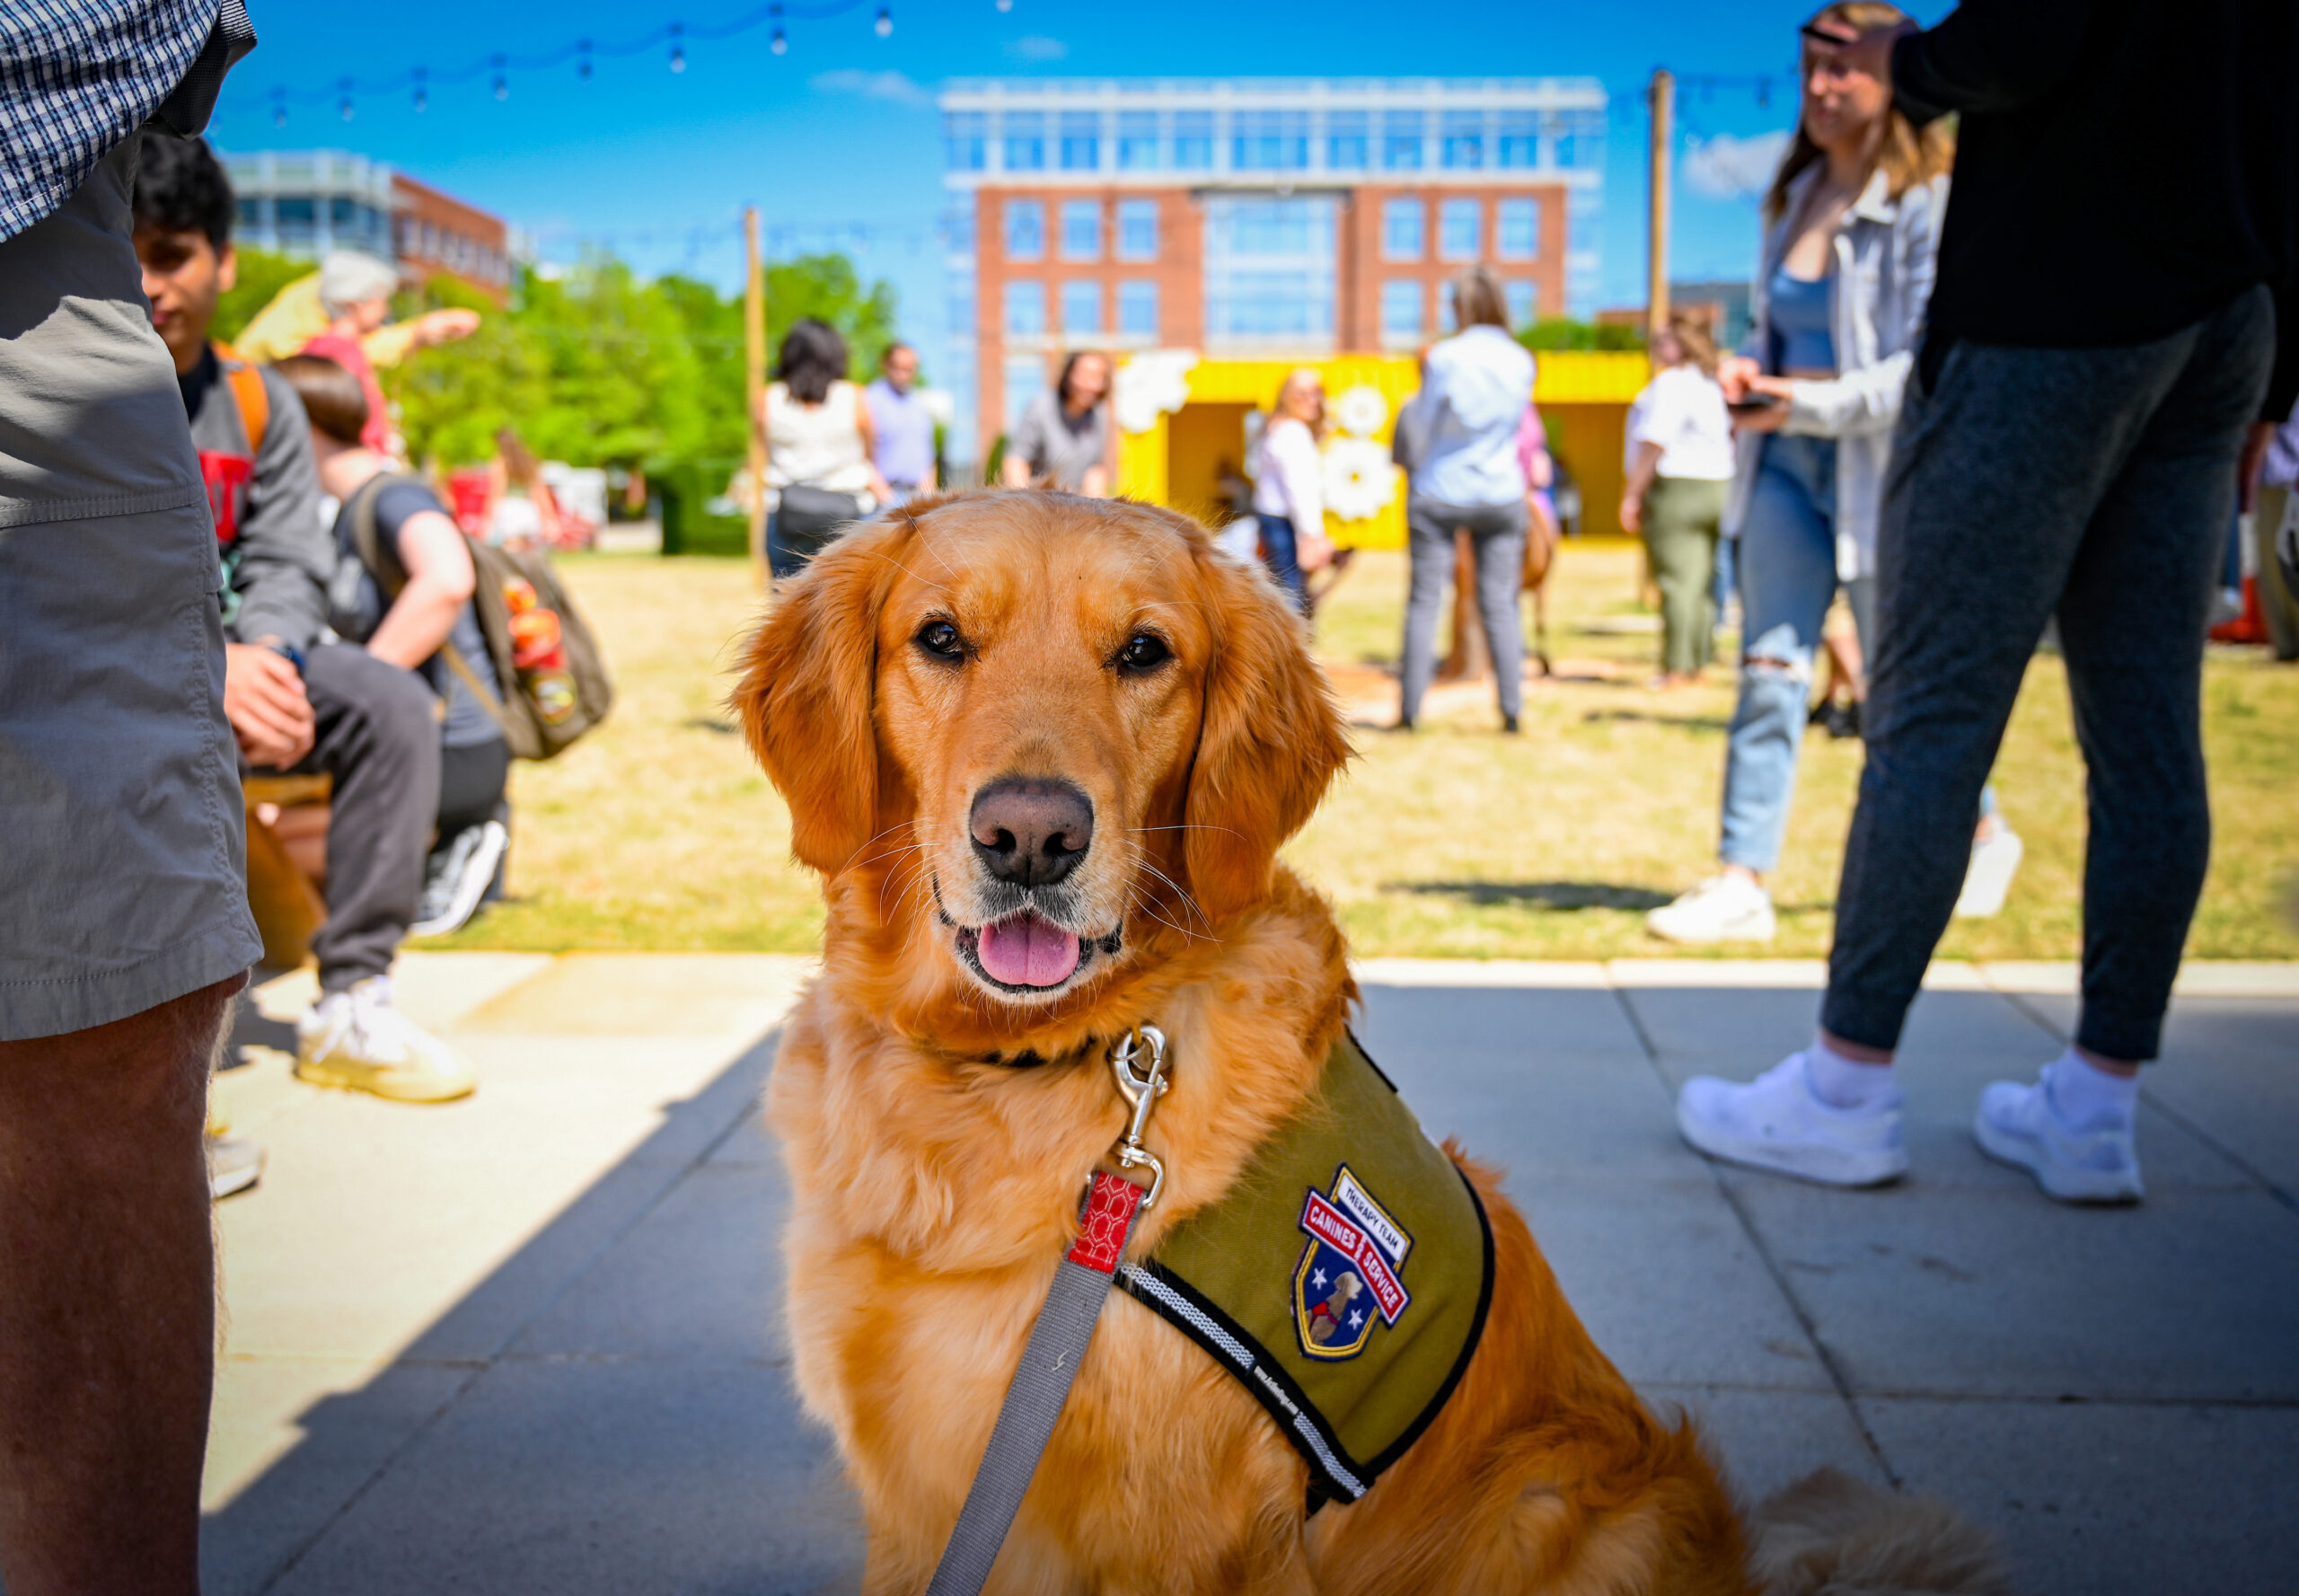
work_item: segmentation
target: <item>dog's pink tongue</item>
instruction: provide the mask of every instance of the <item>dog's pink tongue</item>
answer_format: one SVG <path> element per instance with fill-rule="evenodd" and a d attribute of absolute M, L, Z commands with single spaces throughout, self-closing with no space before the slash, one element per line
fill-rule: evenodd
<path fill-rule="evenodd" d="M 1079 964 L 1081 950 L 1079 938 L 1027 912 L 1016 917 L 982 927 L 978 937 L 978 955 L 984 968 L 997 981 L 1013 986 L 1050 987 L 1066 980 Z"/>

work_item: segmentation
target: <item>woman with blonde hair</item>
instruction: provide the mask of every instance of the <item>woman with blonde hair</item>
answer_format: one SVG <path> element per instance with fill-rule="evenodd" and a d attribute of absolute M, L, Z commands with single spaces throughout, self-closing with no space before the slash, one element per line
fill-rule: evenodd
<path fill-rule="evenodd" d="M 1261 553 L 1276 580 L 1306 615 L 1308 606 L 1305 576 L 1326 563 L 1333 547 L 1325 535 L 1320 445 L 1325 429 L 1325 395 L 1321 375 L 1304 366 L 1287 374 L 1251 455 L 1255 485 L 1251 502 L 1258 525 Z"/>
<path fill-rule="evenodd" d="M 1867 31 L 1905 20 L 1899 9 L 1881 0 L 1837 0 L 1804 24 L 1800 124 L 1765 202 L 1766 236 L 1751 302 L 1755 326 L 1740 354 L 1719 362 L 1718 381 L 1740 436 L 1722 527 L 1738 537 L 1737 568 L 1744 615 L 1740 694 L 1728 740 L 1718 874 L 1647 917 L 1652 932 L 1679 943 L 1771 939 L 1776 917 L 1765 878 L 1777 865 L 1805 727 L 1813 663 L 1828 609 L 1841 586 L 1872 651 L 1876 525 L 1894 428 L 1933 282 L 1953 147 L 1936 122 L 1919 131 L 1877 77 L 1859 68 L 1842 48 Z"/>
<path fill-rule="evenodd" d="M 1651 351 L 1655 374 L 1633 407 L 1632 465 L 1619 509 L 1624 530 L 1644 536 L 1663 603 L 1662 686 L 1681 686 L 1696 681 L 1711 657 L 1715 621 L 1713 590 L 1719 530 L 1735 462 L 1731 421 L 1715 375 L 1719 357 L 1705 326 L 1692 315 L 1674 313 Z"/>

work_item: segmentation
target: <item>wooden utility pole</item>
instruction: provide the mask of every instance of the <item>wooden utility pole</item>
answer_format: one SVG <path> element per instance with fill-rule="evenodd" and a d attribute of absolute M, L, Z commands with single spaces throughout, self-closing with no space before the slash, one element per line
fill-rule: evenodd
<path fill-rule="evenodd" d="M 763 593 L 770 584 L 765 533 L 766 454 L 762 405 L 766 343 L 764 288 L 757 207 L 746 207 L 744 218 L 746 268 L 744 304 L 745 360 L 744 403 L 747 418 L 748 543 L 755 586 Z"/>
<path fill-rule="evenodd" d="M 1669 314 L 1669 258 L 1674 90 L 1674 76 L 1667 68 L 1655 68 L 1649 90 L 1650 140 L 1649 250 L 1647 337 L 1649 348 L 1667 324 Z"/>

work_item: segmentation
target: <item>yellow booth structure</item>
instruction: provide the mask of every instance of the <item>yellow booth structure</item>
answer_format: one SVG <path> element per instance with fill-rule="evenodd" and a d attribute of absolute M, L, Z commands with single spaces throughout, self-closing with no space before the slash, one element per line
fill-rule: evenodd
<path fill-rule="evenodd" d="M 1342 548 L 1396 549 L 1405 546 L 1404 484 L 1388 456 L 1397 409 L 1419 388 L 1418 365 L 1411 357 L 1356 354 L 1302 359 L 1205 357 L 1187 349 L 1136 352 L 1121 365 L 1113 407 L 1120 428 L 1119 487 L 1130 495 L 1181 510 L 1218 527 L 1233 514 L 1222 480 L 1242 474 L 1250 441 L 1249 417 L 1267 413 L 1287 373 L 1305 366 L 1322 375 L 1327 398 L 1328 435 L 1325 444 L 1327 533 Z M 1626 410 L 1651 374 L 1643 353 L 1551 351 L 1537 353 L 1535 401 L 1548 433 L 1551 454 L 1569 471 L 1581 491 L 1583 535 L 1617 535 Z"/>

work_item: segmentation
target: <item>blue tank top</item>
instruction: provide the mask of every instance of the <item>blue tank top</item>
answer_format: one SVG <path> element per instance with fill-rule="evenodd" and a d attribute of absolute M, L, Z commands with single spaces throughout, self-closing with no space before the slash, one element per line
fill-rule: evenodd
<path fill-rule="evenodd" d="M 1773 372 L 1781 373 L 1794 370 L 1836 370 L 1837 364 L 1831 331 L 1832 283 L 1828 278 L 1808 281 L 1790 276 L 1784 264 L 1771 278 L 1768 310 Z"/>

